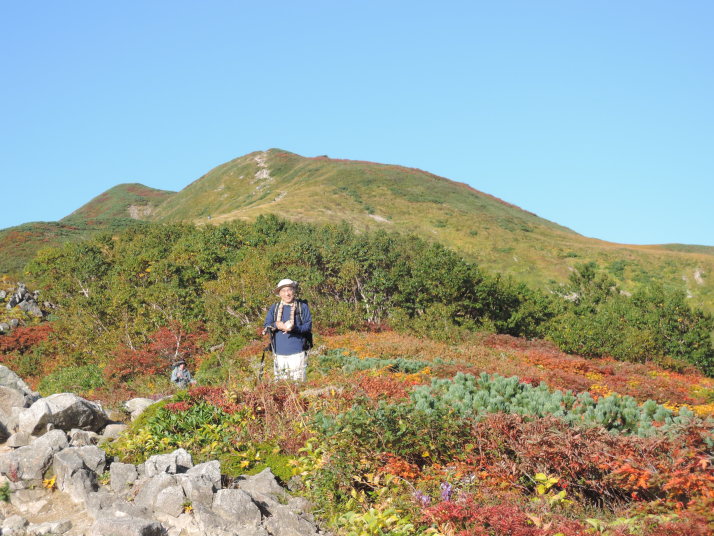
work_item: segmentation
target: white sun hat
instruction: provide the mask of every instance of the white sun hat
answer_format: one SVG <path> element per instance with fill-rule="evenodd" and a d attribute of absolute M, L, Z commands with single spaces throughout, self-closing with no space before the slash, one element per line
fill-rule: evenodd
<path fill-rule="evenodd" d="M 288 287 L 288 286 L 292 287 L 296 290 L 297 290 L 298 284 L 297 282 L 290 279 L 282 279 L 277 285 L 274 291 L 275 294 L 278 294 L 281 288 Z"/>

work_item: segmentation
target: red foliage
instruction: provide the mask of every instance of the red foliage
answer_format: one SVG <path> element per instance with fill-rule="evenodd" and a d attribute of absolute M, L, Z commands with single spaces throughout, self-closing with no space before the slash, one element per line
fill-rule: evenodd
<path fill-rule="evenodd" d="M 0 353 L 6 353 L 15 352 L 24 353 L 28 351 L 38 344 L 47 340 L 53 331 L 51 324 L 46 323 L 35 325 L 25 327 L 21 326 L 16 328 L 9 333 L 0 337 Z"/>
<path fill-rule="evenodd" d="M 180 402 L 170 403 L 165 405 L 164 408 L 173 413 L 178 413 L 189 410 L 191 408 L 191 404 L 185 400 Z"/>
<path fill-rule="evenodd" d="M 704 440 L 712 429 L 704 424 L 690 424 L 676 437 L 643 438 L 611 434 L 599 428 L 574 428 L 557 418 L 546 418 L 529 421 L 518 415 L 493 414 L 474 424 L 472 433 L 478 450 L 459 456 L 450 466 L 452 471 L 464 476 L 475 475 L 485 486 L 490 481 L 482 475 L 498 475 L 499 479 L 516 483 L 541 471 L 559 477 L 557 489 L 567 489 L 568 495 L 598 505 L 607 504 L 611 506 L 638 501 L 662 498 L 704 512 L 703 505 L 714 502 L 714 472 L 711 467 L 711 453 Z M 438 475 L 438 468 L 434 467 L 430 471 Z M 521 486 L 524 492 L 531 493 L 526 487 Z"/>
<path fill-rule="evenodd" d="M 361 374 L 357 379 L 357 385 L 366 395 L 369 399 L 380 399 L 385 398 L 393 401 L 407 398 L 413 386 L 423 383 L 423 379 L 416 375 L 409 375 L 389 373 L 380 375 L 370 371 Z"/>
<path fill-rule="evenodd" d="M 104 373 L 108 378 L 121 381 L 137 375 L 148 374 L 148 375 L 165 374 L 172 362 L 179 359 L 188 360 L 195 356 L 200 350 L 199 345 L 205 335 L 203 331 L 199 330 L 189 333 L 176 323 L 159 329 L 150 335 L 148 343 L 138 348 L 123 346 L 116 350 L 114 354 L 115 359 L 105 368 Z"/>
<path fill-rule="evenodd" d="M 546 536 L 557 533 L 561 533 L 565 536 L 580 536 L 588 533 L 585 527 L 576 521 L 566 520 L 558 516 L 552 516 L 547 522 L 542 521 L 538 527 L 535 522 L 539 516 L 530 516 L 517 505 L 509 504 L 485 505 L 476 503 L 472 496 L 467 495 L 455 501 L 445 501 L 423 510 L 423 521 L 429 523 L 435 523 L 440 526 L 458 531 L 457 536 Z"/>
<path fill-rule="evenodd" d="M 420 476 L 420 470 L 418 466 L 405 460 L 401 457 L 386 453 L 381 458 L 383 465 L 379 472 L 394 475 L 406 479 L 414 480 Z"/>

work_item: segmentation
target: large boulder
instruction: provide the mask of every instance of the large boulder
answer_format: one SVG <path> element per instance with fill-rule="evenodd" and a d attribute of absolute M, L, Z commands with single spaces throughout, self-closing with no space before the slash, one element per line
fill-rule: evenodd
<path fill-rule="evenodd" d="M 18 427 L 19 431 L 23 431 L 34 435 L 41 435 L 46 431 L 48 425 L 65 431 L 69 431 L 75 428 L 96 432 L 105 426 L 109 420 L 107 414 L 99 404 L 91 402 L 71 393 L 60 393 L 38 400 L 25 410 L 20 413 Z"/>
<path fill-rule="evenodd" d="M 0 410 L 6 413 L 11 413 L 10 407 L 27 407 L 39 399 L 39 394 L 31 390 L 23 380 L 15 373 L 4 365 L 0 365 L 0 387 L 6 388 L 12 391 L 20 393 L 24 400 L 22 404 L 18 406 L 19 398 L 7 393 L 5 395 L 7 398 L 0 397 Z"/>

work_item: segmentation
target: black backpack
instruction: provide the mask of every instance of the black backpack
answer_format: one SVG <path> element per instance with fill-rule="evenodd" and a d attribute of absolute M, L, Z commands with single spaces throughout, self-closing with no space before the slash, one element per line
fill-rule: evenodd
<path fill-rule="evenodd" d="M 303 334 L 303 350 L 308 351 L 313 348 L 314 344 L 313 339 L 313 335 L 312 331 L 309 331 Z M 296 317 L 302 324 L 302 304 L 308 305 L 306 301 L 297 299 L 296 301 L 297 305 L 296 313 Z M 277 322 L 276 316 L 278 308 L 280 304 L 279 302 L 274 305 L 273 310 L 273 323 Z"/>

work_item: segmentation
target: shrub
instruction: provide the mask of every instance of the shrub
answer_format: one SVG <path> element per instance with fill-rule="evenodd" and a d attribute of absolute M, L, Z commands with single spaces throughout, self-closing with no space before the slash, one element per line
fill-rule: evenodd
<path fill-rule="evenodd" d="M 611 395 L 595 401 L 587 391 L 576 396 L 570 391 L 550 391 L 545 383 L 541 383 L 536 387 L 519 381 L 517 377 L 506 378 L 496 375 L 481 374 L 479 378 L 458 372 L 453 379 L 433 379 L 431 386 L 419 386 L 414 389 L 412 396 L 416 409 L 426 412 L 438 412 L 451 411 L 462 416 L 474 416 L 497 412 L 512 413 L 535 417 L 553 416 L 562 418 L 573 424 L 588 426 L 602 426 L 609 431 L 648 436 L 670 429 L 695 418 L 693 413 L 684 406 L 677 417 L 672 411 L 650 400 L 640 406 L 635 399 L 629 396 Z"/>
<path fill-rule="evenodd" d="M 71 392 L 82 394 L 104 386 L 105 382 L 100 369 L 95 365 L 89 365 L 79 366 L 61 367 L 43 378 L 40 382 L 38 389 L 42 396 L 47 396 L 51 394 L 65 392 Z"/>

